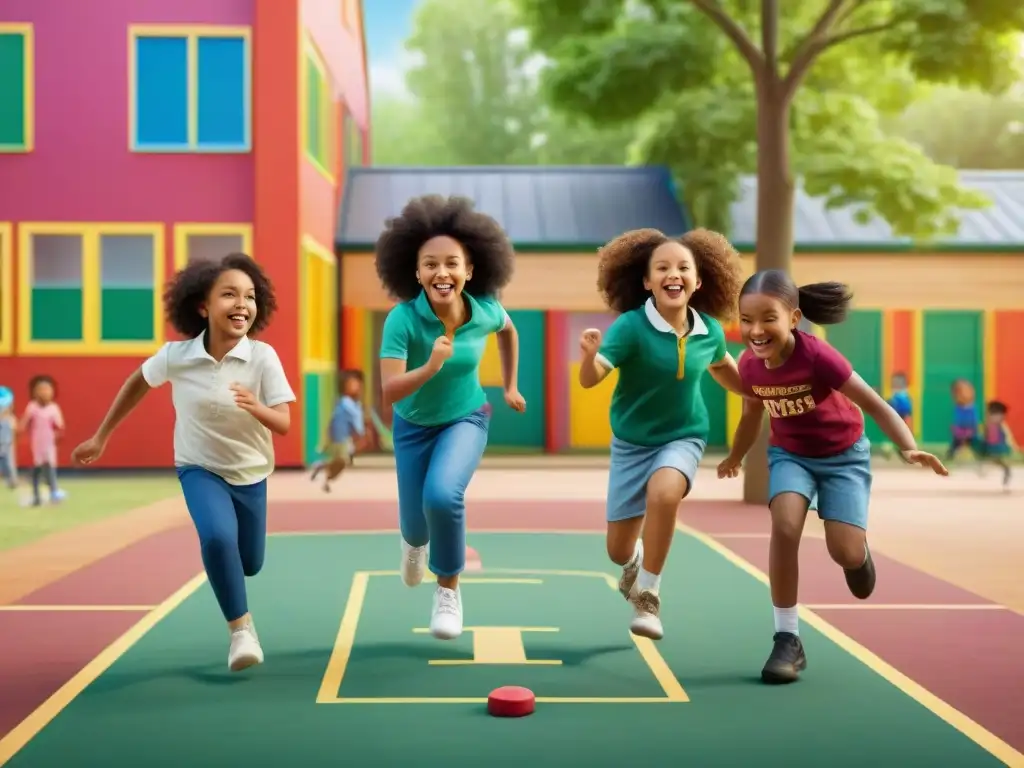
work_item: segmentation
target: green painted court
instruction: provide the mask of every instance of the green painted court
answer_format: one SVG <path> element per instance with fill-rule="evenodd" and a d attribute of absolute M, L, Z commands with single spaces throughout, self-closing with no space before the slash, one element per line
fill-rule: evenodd
<path fill-rule="evenodd" d="M 679 534 L 662 587 L 666 638 L 658 643 L 633 638 L 628 631 L 629 608 L 614 587 L 615 570 L 604 560 L 602 534 L 478 533 L 470 536 L 484 569 L 464 575 L 465 634 L 453 643 L 438 642 L 423 631 L 429 620 L 431 587 L 405 588 L 398 577 L 396 534 L 274 535 L 263 574 L 250 582 L 250 602 L 268 658 L 263 666 L 236 676 L 226 670 L 226 637 L 212 594 L 205 582 L 119 658 L 6 764 L 15 768 L 46 766 L 373 766 L 563 766 L 567 765 L 848 766 L 997 766 L 1003 763 L 805 622 L 802 629 L 810 665 L 801 683 L 785 687 L 765 687 L 758 674 L 771 645 L 770 604 L 764 584 L 694 537 Z M 537 712 L 525 719 L 494 719 L 484 711 L 487 692 L 502 685 L 526 685 L 538 695 Z"/>

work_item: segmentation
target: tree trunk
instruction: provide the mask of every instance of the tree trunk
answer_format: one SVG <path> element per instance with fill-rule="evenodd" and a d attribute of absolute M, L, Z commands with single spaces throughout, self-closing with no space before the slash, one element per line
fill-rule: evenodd
<path fill-rule="evenodd" d="M 755 269 L 780 269 L 790 273 L 793 247 L 794 186 L 790 167 L 789 136 L 790 104 L 782 92 L 781 83 L 776 75 L 766 75 L 757 82 L 757 131 L 758 153 L 757 176 L 757 221 Z M 744 471 L 744 502 L 766 506 L 768 502 L 768 471 L 767 464 L 768 424 L 764 423 L 760 438 L 746 457 Z"/>

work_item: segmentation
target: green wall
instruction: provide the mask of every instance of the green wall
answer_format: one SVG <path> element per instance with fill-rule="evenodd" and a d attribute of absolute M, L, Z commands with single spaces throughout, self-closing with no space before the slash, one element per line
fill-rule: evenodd
<path fill-rule="evenodd" d="M 304 373 L 304 394 L 302 402 L 302 415 L 305 432 L 303 450 L 304 462 L 308 465 L 320 458 L 320 449 L 336 399 L 336 373 Z"/>
<path fill-rule="evenodd" d="M 961 311 L 923 311 L 923 376 L 921 417 L 922 421 L 921 441 L 925 443 L 949 443 L 953 406 L 951 392 L 952 382 L 963 377 L 974 385 L 978 403 L 979 417 L 983 409 L 984 385 L 984 320 L 982 311 Z"/>
<path fill-rule="evenodd" d="M 526 412 L 521 414 L 514 411 L 505 404 L 503 390 L 499 387 L 484 387 L 492 409 L 492 414 L 488 442 L 489 449 L 516 449 L 543 450 L 545 442 L 546 359 L 545 350 L 545 312 L 538 310 L 509 310 L 508 313 L 518 332 L 520 351 L 518 377 L 519 389 L 527 404 Z"/>
<path fill-rule="evenodd" d="M 868 385 L 883 393 L 883 352 L 882 348 L 883 316 L 882 310 L 851 310 L 846 321 L 826 328 L 826 340 L 849 360 L 853 368 L 865 381 Z M 865 434 L 875 447 L 886 439 L 881 431 L 870 417 L 865 416 Z"/>

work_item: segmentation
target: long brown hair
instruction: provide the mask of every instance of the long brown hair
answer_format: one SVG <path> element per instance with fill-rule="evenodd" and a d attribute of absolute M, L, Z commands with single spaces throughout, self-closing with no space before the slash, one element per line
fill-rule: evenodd
<path fill-rule="evenodd" d="M 797 286 L 791 277 L 784 270 L 760 270 L 746 280 L 740 291 L 740 296 L 752 294 L 764 294 L 778 299 L 787 305 L 791 310 L 799 308 L 808 321 L 820 325 L 836 324 L 845 320 L 854 296 L 848 286 L 839 282 L 823 282 Z"/>

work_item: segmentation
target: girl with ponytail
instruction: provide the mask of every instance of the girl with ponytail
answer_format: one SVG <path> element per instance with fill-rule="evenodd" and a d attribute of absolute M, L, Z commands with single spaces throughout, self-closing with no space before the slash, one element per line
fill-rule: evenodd
<path fill-rule="evenodd" d="M 757 272 L 741 287 L 739 305 L 742 338 L 749 350 L 738 362 L 745 402 L 730 454 L 718 467 L 719 477 L 736 477 L 742 461 L 760 434 L 764 410 L 770 416 L 769 479 L 769 506 L 772 523 L 769 559 L 769 575 L 775 618 L 774 648 L 761 673 L 766 683 L 793 683 L 807 664 L 798 626 L 798 549 L 807 513 L 816 498 L 818 515 L 824 522 L 827 549 L 833 560 L 844 569 L 847 584 L 853 596 L 866 600 L 874 591 L 876 576 L 866 537 L 871 482 L 870 445 L 864 433 L 864 413 L 873 418 L 883 433 L 898 447 L 905 462 L 927 467 L 943 477 L 949 473 L 936 456 L 919 450 L 908 424 L 852 368 L 850 362 L 826 341 L 797 329 L 802 317 L 820 326 L 844 321 L 853 296 L 847 286 L 837 282 L 825 282 L 797 287 L 788 274 L 777 269 Z"/>

